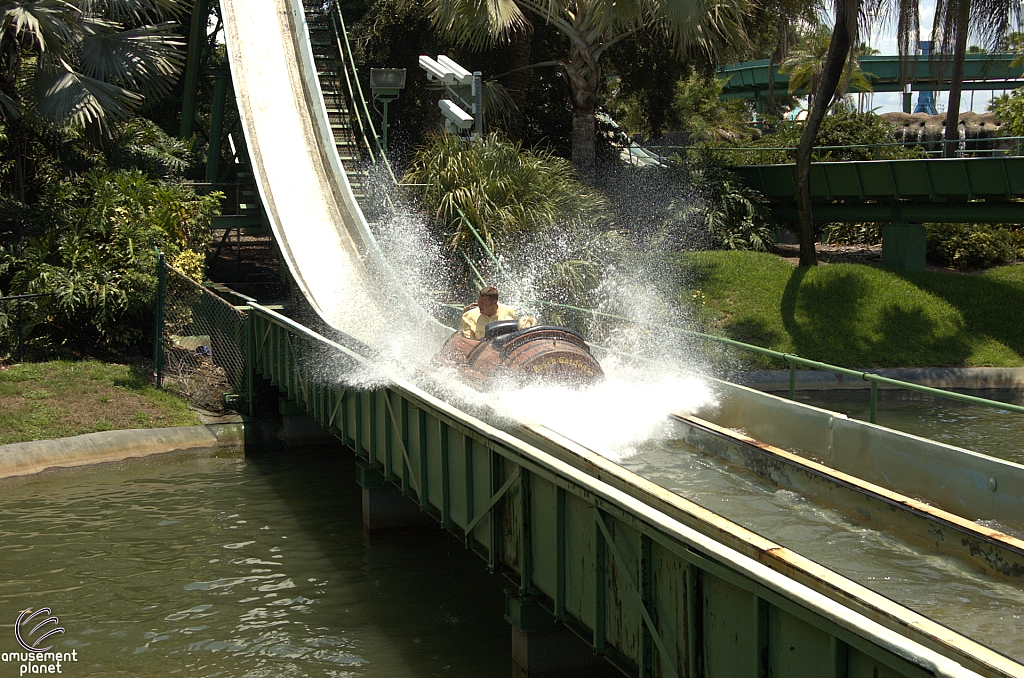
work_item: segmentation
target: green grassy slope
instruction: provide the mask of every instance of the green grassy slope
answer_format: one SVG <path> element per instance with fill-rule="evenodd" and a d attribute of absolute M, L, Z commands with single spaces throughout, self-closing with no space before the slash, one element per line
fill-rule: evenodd
<path fill-rule="evenodd" d="M 144 376 L 125 365 L 86 360 L 78 362 L 57 361 L 0 366 L 0 444 L 63 437 L 108 430 L 198 425 L 200 421 L 184 401 L 165 391 L 155 389 Z"/>
<path fill-rule="evenodd" d="M 667 255 L 684 280 L 676 291 L 680 303 L 693 307 L 695 316 L 711 332 L 756 345 L 848 367 L 1024 366 L 1024 266 L 1006 266 L 975 274 L 893 272 L 856 264 L 838 264 L 798 270 L 776 256 L 747 252 L 701 252 Z"/>

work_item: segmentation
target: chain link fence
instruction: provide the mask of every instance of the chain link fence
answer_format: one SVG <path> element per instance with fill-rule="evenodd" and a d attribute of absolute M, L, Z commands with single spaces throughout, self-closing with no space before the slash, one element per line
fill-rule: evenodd
<path fill-rule="evenodd" d="M 246 313 L 238 310 L 222 298 L 169 266 L 164 266 L 163 322 L 160 351 L 156 357 L 158 373 L 162 373 L 165 386 L 183 396 L 197 407 L 220 413 L 235 406 L 238 396 L 246 392 Z"/>

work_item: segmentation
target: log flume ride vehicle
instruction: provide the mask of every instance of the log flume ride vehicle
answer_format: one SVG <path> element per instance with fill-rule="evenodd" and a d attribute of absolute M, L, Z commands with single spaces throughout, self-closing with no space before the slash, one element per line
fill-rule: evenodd
<path fill-rule="evenodd" d="M 497 382 L 513 383 L 520 386 L 535 383 L 552 383 L 577 387 L 583 387 L 604 379 L 604 372 L 579 333 L 564 327 L 550 326 L 537 326 L 519 330 L 516 321 L 499 321 L 488 324 L 484 339 L 471 339 L 457 332 L 448 339 L 435 358 L 440 364 L 454 367 L 461 377 L 474 386 L 480 388 L 492 388 Z"/>

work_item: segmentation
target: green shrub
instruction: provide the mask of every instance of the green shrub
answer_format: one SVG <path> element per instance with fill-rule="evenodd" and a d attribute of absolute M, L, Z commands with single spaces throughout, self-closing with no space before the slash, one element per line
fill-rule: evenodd
<path fill-rule="evenodd" d="M 565 226 L 602 219 L 606 216 L 606 204 L 604 198 L 576 181 L 573 167 L 569 161 L 544 151 L 524 150 L 520 144 L 507 141 L 499 134 L 493 133 L 472 142 L 447 134 L 437 136 L 426 146 L 418 150 L 403 181 L 422 184 L 420 196 L 437 229 L 453 250 L 474 249 L 476 242 L 471 226 L 477 230 L 490 250 L 503 243 L 511 243 L 531 233 L 555 226 Z"/>
<path fill-rule="evenodd" d="M 881 243 L 881 224 L 874 222 L 867 223 L 831 223 L 824 231 L 823 243 L 831 245 L 873 245 Z"/>
<path fill-rule="evenodd" d="M 832 112 L 823 119 L 815 143 L 815 147 L 843 146 L 892 143 L 896 141 L 892 125 L 873 113 L 860 113 L 841 102 L 833 107 Z M 765 150 L 756 152 L 721 153 L 731 164 L 766 164 L 795 162 L 795 151 L 781 149 L 795 149 L 799 142 L 804 122 L 781 121 L 776 124 L 774 131 L 751 143 L 743 141 L 742 145 Z M 922 151 L 917 147 L 890 146 L 823 150 L 815 152 L 814 159 L 824 161 L 892 159 L 921 157 Z"/>
<path fill-rule="evenodd" d="M 191 268 L 188 273 L 202 275 L 196 264 L 205 255 L 211 219 L 219 212 L 220 193 L 198 197 L 190 187 L 151 180 L 139 170 L 114 172 L 96 170 L 52 184 L 35 207 L 35 228 L 0 278 L 0 288 L 6 293 L 49 293 L 53 295 L 36 314 L 45 316 L 33 333 L 51 344 L 88 352 L 95 347 L 120 352 L 136 349 L 148 335 L 152 315 L 157 249 L 165 253 L 168 261 Z"/>
<path fill-rule="evenodd" d="M 985 267 L 1016 260 L 1021 258 L 1024 241 L 1021 234 L 998 225 L 951 223 L 949 224 L 926 224 L 927 236 L 927 251 L 929 256 L 938 263 L 956 268 Z"/>
<path fill-rule="evenodd" d="M 1004 94 L 992 100 L 989 107 L 998 117 L 1002 125 L 1000 129 L 1001 133 L 1006 136 L 1019 136 L 1024 135 L 1024 88 L 1018 88 L 1008 94 Z"/>

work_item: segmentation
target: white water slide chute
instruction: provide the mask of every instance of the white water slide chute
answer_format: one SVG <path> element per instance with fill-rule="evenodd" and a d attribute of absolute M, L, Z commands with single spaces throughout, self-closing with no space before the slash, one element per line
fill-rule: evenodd
<path fill-rule="evenodd" d="M 302 6 L 300 0 L 221 0 L 227 48 L 237 104 L 260 196 L 276 241 L 293 280 L 312 308 L 331 326 L 369 345 L 383 332 L 393 331 L 396 314 L 421 329 L 427 327 L 439 342 L 449 333 L 408 297 L 407 292 L 387 274 L 387 264 L 372 235 L 338 156 L 319 83 Z M 387 307 L 398 299 L 402 304 L 402 314 L 389 313 Z M 380 326 L 386 317 L 389 325 Z"/>

